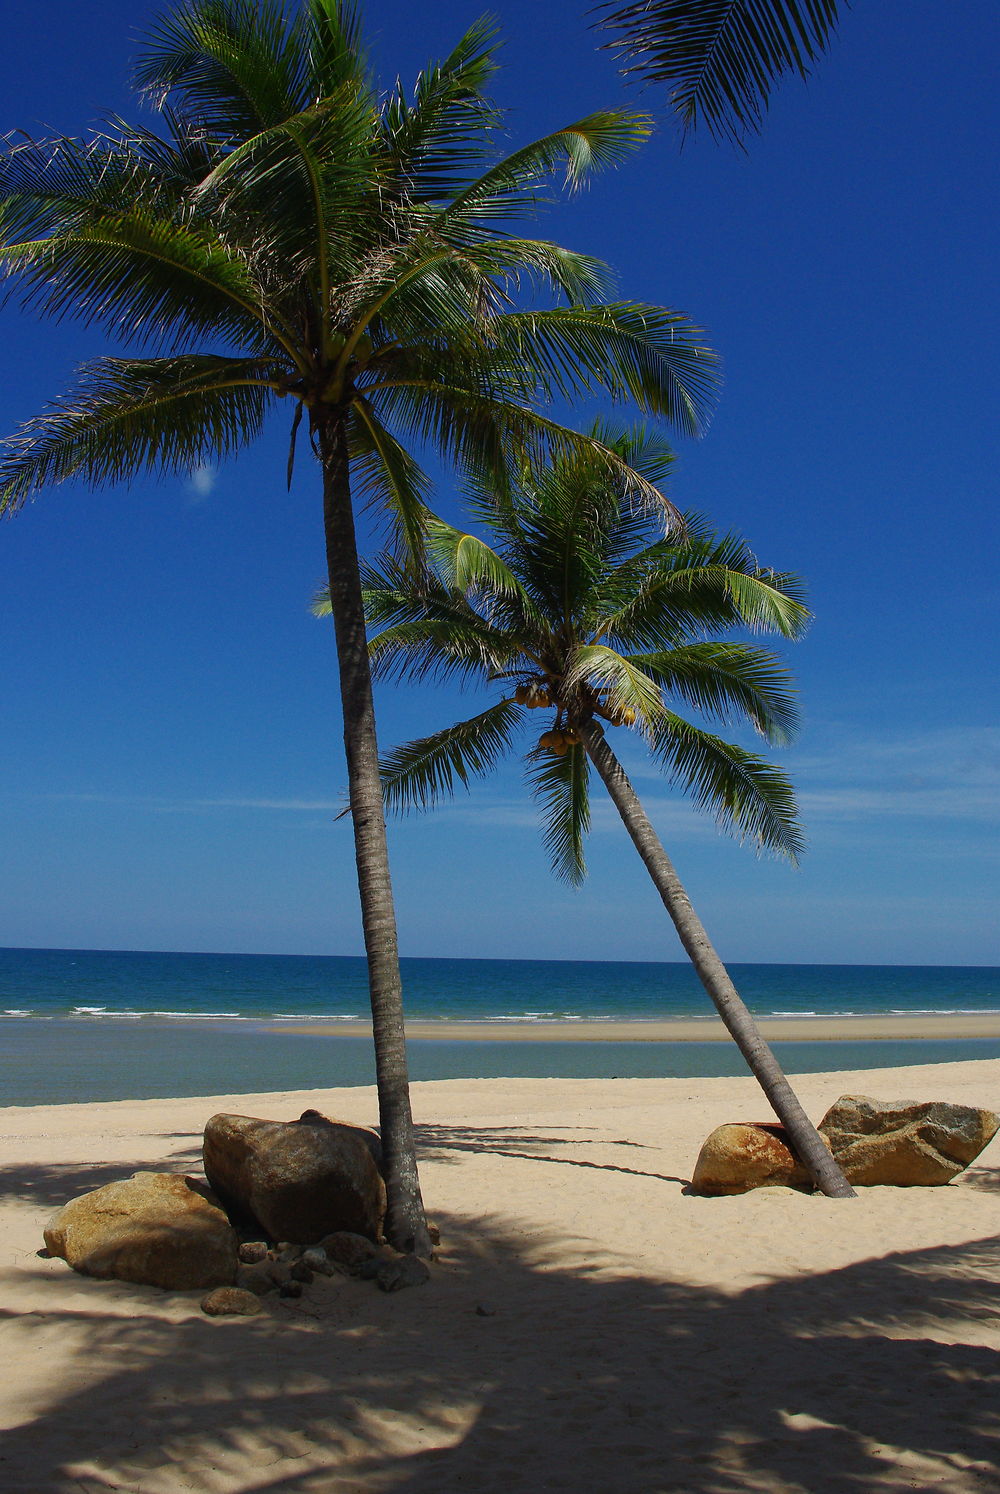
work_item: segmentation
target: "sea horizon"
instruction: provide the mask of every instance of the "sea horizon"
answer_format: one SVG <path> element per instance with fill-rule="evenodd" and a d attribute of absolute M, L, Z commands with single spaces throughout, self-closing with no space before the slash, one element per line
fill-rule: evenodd
<path fill-rule="evenodd" d="M 264 955 L 235 952 L 109 950 L 27 947 L 0 947 L 0 1018 L 85 1020 L 364 1022 L 369 1019 L 366 960 L 356 955 Z M 688 961 L 617 961 L 405 956 L 401 960 L 407 1016 L 422 1022 L 538 1022 L 694 1020 L 713 1015 L 704 992 Z M 759 1017 L 927 1015 L 977 1015 L 1000 1012 L 1000 967 L 980 965 L 925 965 L 775 962 L 731 962 L 729 968 L 747 1006 Z"/>
<path fill-rule="evenodd" d="M 374 1077 L 365 959 L 358 956 L 291 956 L 0 947 L 0 1104 L 13 1106 L 176 1096 L 251 1094 L 372 1084 Z M 747 1072 L 735 1044 L 711 1032 L 713 1010 L 690 965 L 683 961 L 577 961 L 403 957 L 406 1019 L 432 1034 L 409 1043 L 411 1077 L 416 1081 L 483 1077 L 712 1077 Z M 750 1010 L 765 1019 L 849 1017 L 941 1018 L 1000 1013 L 1000 967 L 805 964 L 730 964 L 732 976 Z M 788 1073 L 883 1068 L 1000 1056 L 1000 1042 L 989 1038 L 934 1038 L 774 1041 L 774 1050 Z M 671 1022 L 706 1021 L 705 1041 L 612 1041 L 610 1025 Z M 609 1040 L 571 1041 L 574 1028 L 609 1023 Z M 514 1027 L 539 1029 L 538 1040 L 514 1042 L 503 1034 Z M 471 1023 L 487 1035 L 481 1040 L 457 1035 Z"/>

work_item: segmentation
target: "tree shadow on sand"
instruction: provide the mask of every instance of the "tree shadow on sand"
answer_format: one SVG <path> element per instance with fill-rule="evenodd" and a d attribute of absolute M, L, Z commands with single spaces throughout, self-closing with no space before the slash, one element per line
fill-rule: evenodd
<path fill-rule="evenodd" d="M 601 1170 L 677 1183 L 686 1184 L 689 1179 L 611 1162 L 579 1157 L 579 1149 L 588 1145 L 602 1148 L 625 1147 L 654 1151 L 643 1143 L 621 1138 L 611 1139 L 602 1134 L 590 1140 L 579 1134 L 589 1129 L 585 1127 L 556 1128 L 553 1134 L 540 1134 L 537 1129 L 505 1126 L 473 1126 L 421 1124 L 414 1129 L 422 1155 L 440 1162 L 459 1163 L 462 1153 L 487 1153 L 524 1160 Z M 553 1155 L 557 1147 L 573 1146 L 574 1154 L 570 1156 Z"/>
<path fill-rule="evenodd" d="M 182 1489 L 272 1494 L 501 1494 L 562 1490 L 570 1494 L 725 1494 L 924 1489 L 954 1494 L 998 1488 L 1000 1361 L 994 1350 L 956 1342 L 999 1310 L 1000 1237 L 860 1262 L 842 1270 L 768 1282 L 735 1294 L 636 1275 L 625 1258 L 567 1270 L 562 1240 L 531 1236 L 501 1218 L 441 1217 L 447 1252 L 427 1286 L 388 1297 L 347 1278 L 317 1282 L 301 1305 L 268 1299 L 263 1317 L 210 1321 L 193 1311 L 173 1321 L 162 1312 L 193 1301 L 139 1292 L 123 1307 L 119 1290 L 95 1282 L 93 1310 L 71 1311 L 65 1296 L 81 1282 L 59 1275 L 31 1287 L 46 1307 L 2 1326 L 20 1357 L 59 1346 L 60 1360 L 39 1393 L 46 1409 L 5 1436 L 2 1470 L 7 1494 L 93 1494 L 114 1489 L 166 1494 Z"/>
<path fill-rule="evenodd" d="M 51 1164 L 30 1163 L 0 1167 L 0 1199 L 15 1199 L 56 1209 L 81 1194 L 129 1176 L 137 1171 L 200 1173 L 202 1163 L 201 1136 L 199 1132 L 188 1147 L 176 1148 L 166 1155 L 151 1143 L 151 1156 L 126 1162 Z M 173 1133 L 186 1138 L 185 1133 Z"/>

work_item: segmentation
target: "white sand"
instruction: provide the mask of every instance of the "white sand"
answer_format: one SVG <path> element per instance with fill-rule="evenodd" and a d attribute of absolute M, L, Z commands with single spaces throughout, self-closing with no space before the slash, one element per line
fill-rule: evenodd
<path fill-rule="evenodd" d="M 269 1297 L 259 1318 L 208 1320 L 197 1297 L 87 1280 L 37 1253 L 46 1216 L 66 1198 L 142 1167 L 197 1171 L 203 1121 L 218 1108 L 291 1119 L 307 1105 L 369 1124 L 376 1114 L 371 1090 L 8 1109 L 1 1112 L 4 1141 L 0 1487 L 8 1494 L 171 1494 L 177 1490 L 255 1494 L 501 1494 L 629 1494 L 908 1490 L 1000 1490 L 1000 1140 L 947 1189 L 865 1189 L 856 1201 L 832 1201 L 774 1188 L 736 1199 L 700 1200 L 682 1192 L 703 1136 L 722 1120 L 768 1118 L 752 1079 L 449 1081 L 414 1085 L 425 1199 L 444 1236 L 431 1284 L 388 1297 L 355 1280 L 318 1281 L 298 1304 Z M 814 1117 L 844 1091 L 1000 1106 L 1000 1060 L 800 1078 L 795 1086 Z"/>

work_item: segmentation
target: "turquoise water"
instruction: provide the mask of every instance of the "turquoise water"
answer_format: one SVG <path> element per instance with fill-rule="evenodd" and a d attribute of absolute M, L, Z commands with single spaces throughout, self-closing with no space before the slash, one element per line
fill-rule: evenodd
<path fill-rule="evenodd" d="M 20 950 L 0 950 L 0 1106 L 365 1085 L 373 1082 L 364 961 L 355 958 Z M 731 1042 L 675 1043 L 455 1041 L 448 1036 L 449 1021 L 504 1021 L 655 1020 L 709 1015 L 708 1001 L 687 965 L 525 961 L 403 960 L 408 1015 L 441 1023 L 441 1038 L 411 1044 L 411 1070 L 414 1080 L 465 1077 L 689 1077 L 744 1074 L 743 1061 Z M 758 1016 L 1000 1011 L 1000 971 L 994 968 L 733 965 L 731 971 L 748 1005 Z M 1000 1057 L 1000 1041 L 778 1042 L 774 1049 L 788 1072 L 813 1072 Z M 324 1037 L 281 1030 L 283 1023 L 322 1020 L 357 1021 L 357 1037 Z"/>

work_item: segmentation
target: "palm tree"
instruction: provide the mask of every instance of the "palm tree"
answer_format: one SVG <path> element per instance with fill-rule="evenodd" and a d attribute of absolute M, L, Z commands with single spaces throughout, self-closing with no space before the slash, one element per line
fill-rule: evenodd
<path fill-rule="evenodd" d="M 793 71 L 806 78 L 814 61 L 825 49 L 838 21 L 838 0 L 625 0 L 604 0 L 598 25 L 619 33 L 611 46 L 623 59 L 627 72 L 647 82 L 668 85 L 670 109 L 686 134 L 703 122 L 713 136 L 742 144 L 748 134 L 759 131 L 769 103 L 772 84 L 784 73 Z"/>
<path fill-rule="evenodd" d="M 385 836 L 352 494 L 387 510 L 398 548 L 420 554 L 428 484 L 412 448 L 430 446 L 462 466 L 490 473 L 507 455 L 601 447 L 561 427 L 539 408 L 553 398 L 601 388 L 696 433 L 711 406 L 718 370 L 702 335 L 677 313 L 607 298 L 610 272 L 593 258 L 517 233 L 517 223 L 562 167 L 571 188 L 633 150 L 649 131 L 644 116 L 597 112 L 502 158 L 492 140 L 501 118 L 484 93 L 494 68 L 490 28 L 474 25 L 445 61 L 422 72 L 413 89 L 379 93 L 366 67 L 356 15 L 340 0 L 309 0 L 290 11 L 278 0 L 192 0 L 157 24 L 137 68 L 137 85 L 160 113 L 161 132 L 117 120 L 91 140 L 23 141 L 0 160 L 0 267 L 22 287 L 25 304 L 47 316 L 75 315 L 110 332 L 129 355 L 100 358 L 81 369 L 75 390 L 6 441 L 0 470 L 0 512 L 12 513 L 40 489 L 73 476 L 94 484 L 127 480 L 145 470 L 181 472 L 221 459 L 253 440 L 282 400 L 292 405 L 288 476 L 303 416 L 321 471 L 324 533 L 338 657 L 350 794 L 369 979 L 388 1198 L 387 1234 L 401 1248 L 429 1251 L 413 1146 L 395 922 Z M 516 309 L 521 284 L 533 289 L 532 310 Z"/>
<path fill-rule="evenodd" d="M 554 713 L 548 726 L 526 753 L 528 780 L 542 811 L 544 834 L 556 872 L 575 883 L 584 876 L 583 845 L 589 822 L 589 767 L 596 769 L 645 864 L 695 970 L 818 1186 L 830 1196 L 853 1196 L 843 1174 L 806 1116 L 717 955 L 605 732 L 605 725 L 635 728 L 658 764 L 726 827 L 794 860 L 802 847 L 793 794 L 784 776 L 767 761 L 680 716 L 667 701 L 673 695 L 711 716 L 747 719 L 769 742 L 785 741 L 796 719 L 789 677 L 779 660 L 761 648 L 713 637 L 721 629 L 750 628 L 796 637 L 809 620 L 794 577 L 761 569 L 741 540 L 714 537 L 690 521 L 686 539 L 651 533 L 651 515 L 630 500 L 624 481 L 585 453 L 570 453 L 500 489 L 481 486 L 473 498 L 474 511 L 492 533 L 492 544 L 434 518 L 427 530 L 428 575 L 418 579 L 387 555 L 367 570 L 364 585 L 375 676 L 450 679 L 499 685 L 502 697 L 473 717 L 392 751 L 383 761 L 384 798 L 394 809 L 429 806 L 475 775 L 486 773 L 511 749 L 532 708 Z M 661 443 L 639 433 L 615 438 L 600 430 L 594 433 L 651 485 L 663 480 L 671 456 Z M 321 594 L 315 610 L 330 609 Z"/>

